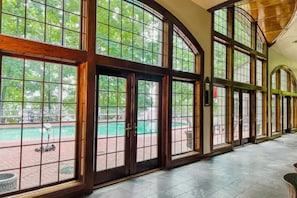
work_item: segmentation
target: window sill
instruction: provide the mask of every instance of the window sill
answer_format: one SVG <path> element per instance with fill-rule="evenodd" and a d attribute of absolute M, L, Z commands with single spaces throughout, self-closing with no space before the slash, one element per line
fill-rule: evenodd
<path fill-rule="evenodd" d="M 18 194 L 14 196 L 15 198 L 32 197 L 57 197 L 58 194 L 62 198 L 64 194 L 66 198 L 68 194 L 71 194 L 81 192 L 82 195 L 83 191 L 83 186 L 81 182 L 75 181 L 71 181 L 69 182 L 52 186 L 38 189 L 39 190 L 36 190 L 24 193 Z"/>

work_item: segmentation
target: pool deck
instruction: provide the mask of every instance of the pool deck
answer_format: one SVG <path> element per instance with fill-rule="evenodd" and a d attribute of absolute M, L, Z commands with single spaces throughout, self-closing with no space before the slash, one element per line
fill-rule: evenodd
<path fill-rule="evenodd" d="M 73 172 L 66 171 L 75 166 L 75 140 L 72 138 L 61 138 L 60 143 L 58 139 L 48 144 L 55 144 L 55 151 L 42 152 L 36 152 L 35 149 L 41 146 L 40 140 L 22 141 L 22 145 L 20 141 L 0 141 L 0 172 L 12 172 L 18 175 L 18 190 L 26 189 L 73 178 L 74 176 Z M 124 165 L 124 158 L 125 136 L 105 138 L 104 137 L 98 137 L 97 158 L 96 163 L 97 165 L 96 170 L 98 171 Z M 137 149 L 136 153 L 138 162 L 152 159 L 157 157 L 158 139 L 156 134 L 150 133 L 152 134 L 138 135 L 137 138 Z M 187 142 L 187 137 L 184 129 L 175 131 L 173 135 L 174 144 L 173 149 L 173 153 L 180 153 L 188 151 Z"/>

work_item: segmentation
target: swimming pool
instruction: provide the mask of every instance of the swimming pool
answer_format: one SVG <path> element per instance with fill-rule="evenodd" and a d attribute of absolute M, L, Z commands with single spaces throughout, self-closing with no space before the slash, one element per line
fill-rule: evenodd
<path fill-rule="evenodd" d="M 9 140 L 20 140 L 23 132 L 23 140 L 32 140 L 41 139 L 41 135 L 40 128 L 36 127 L 30 127 L 26 128 L 0 128 L 0 141 Z M 106 123 L 98 123 L 98 128 L 97 132 L 98 136 L 123 136 L 125 131 L 125 122 L 110 122 Z M 75 126 L 61 126 L 61 132 L 60 131 L 60 126 L 53 126 L 49 131 L 51 139 L 55 139 L 59 137 L 61 133 L 61 137 L 75 137 Z M 157 133 L 157 122 L 151 122 L 139 121 L 137 128 L 137 133 L 140 134 Z M 172 123 L 172 127 L 177 127 L 187 125 L 182 123 Z M 47 133 L 44 133 L 42 138 L 47 139 Z"/>

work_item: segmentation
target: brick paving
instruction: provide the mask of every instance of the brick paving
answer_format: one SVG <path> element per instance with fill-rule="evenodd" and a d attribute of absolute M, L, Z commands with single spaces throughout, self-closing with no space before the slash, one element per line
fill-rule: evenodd
<path fill-rule="evenodd" d="M 48 144 L 54 144 L 56 148 L 55 151 L 43 152 L 36 152 L 35 149 L 40 147 L 40 141 L 34 140 L 23 142 L 22 148 L 19 141 L 0 141 L 0 173 L 6 172 L 15 173 L 18 177 L 17 190 L 27 189 L 33 187 L 53 183 L 74 177 L 72 172 L 68 170 L 74 167 L 75 141 L 70 138 L 61 138 L 61 142 L 51 142 Z M 116 167 L 124 165 L 124 153 L 125 137 L 111 137 L 109 138 L 103 137 L 98 138 L 97 159 L 97 171 L 103 170 L 103 169 Z M 143 161 L 157 157 L 157 148 L 158 142 L 156 134 L 146 134 L 144 135 L 138 135 L 137 140 L 137 152 L 136 152 L 138 161 Z M 177 153 L 189 150 L 187 146 L 187 138 L 184 130 L 176 130 L 173 135 L 173 140 L 177 142 L 174 145 L 174 152 Z"/>

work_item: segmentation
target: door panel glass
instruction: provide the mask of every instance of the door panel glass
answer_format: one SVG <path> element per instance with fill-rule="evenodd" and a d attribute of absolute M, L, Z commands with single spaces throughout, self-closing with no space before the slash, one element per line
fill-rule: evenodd
<path fill-rule="evenodd" d="M 213 145 L 218 145 L 227 143 L 226 136 L 226 110 L 226 103 L 227 105 L 226 96 L 226 88 L 220 87 L 213 87 L 213 107 L 214 105 L 213 112 Z"/>
<path fill-rule="evenodd" d="M 171 129 L 172 137 L 172 142 L 171 140 L 172 148 L 172 154 L 173 156 L 193 151 L 194 149 L 193 121 L 194 105 L 194 98 L 193 100 L 194 92 L 194 85 L 191 83 L 177 81 L 173 81 L 172 90 L 172 131 Z"/>
<path fill-rule="evenodd" d="M 295 128 L 293 127 L 294 125 L 293 121 L 294 115 L 293 110 L 294 112 L 293 105 L 293 98 L 291 98 L 290 102 L 290 106 L 289 107 L 291 111 L 290 110 L 291 114 L 291 119 L 290 120 L 291 126 L 290 124 L 290 129 Z"/>
<path fill-rule="evenodd" d="M 262 114 L 263 108 L 263 99 L 262 101 L 263 96 L 262 92 L 258 92 L 256 95 L 256 135 L 258 136 L 262 136 L 263 134 L 263 129 L 262 131 L 263 125 L 263 112 Z"/>
<path fill-rule="evenodd" d="M 155 82 L 142 80 L 138 80 L 137 91 L 137 128 L 134 135 L 137 135 L 137 154 L 136 161 L 139 162 L 154 159 L 158 157 L 158 122 L 159 112 L 158 114 L 159 108 L 159 83 Z"/>
<path fill-rule="evenodd" d="M 103 75 L 99 75 L 98 98 L 97 133 L 97 163 L 96 170 L 99 171 L 105 170 L 122 166 L 124 166 L 125 158 L 125 127 L 126 105 L 126 97 L 127 93 L 126 86 L 127 82 L 126 78 Z"/>
<path fill-rule="evenodd" d="M 271 102 L 271 122 L 272 132 L 276 132 L 276 95 L 272 95 Z"/>
<path fill-rule="evenodd" d="M 233 122 L 234 126 L 234 141 L 239 140 L 239 135 L 240 119 L 240 115 L 239 98 L 239 92 L 234 92 L 234 124 Z"/>
<path fill-rule="evenodd" d="M 283 98 L 283 130 L 287 130 L 288 127 L 287 124 L 288 117 L 287 114 L 288 116 L 287 112 L 288 114 L 287 109 L 287 98 Z"/>
<path fill-rule="evenodd" d="M 242 96 L 242 138 L 246 138 L 250 137 L 250 95 L 247 93 L 243 93 Z"/>

